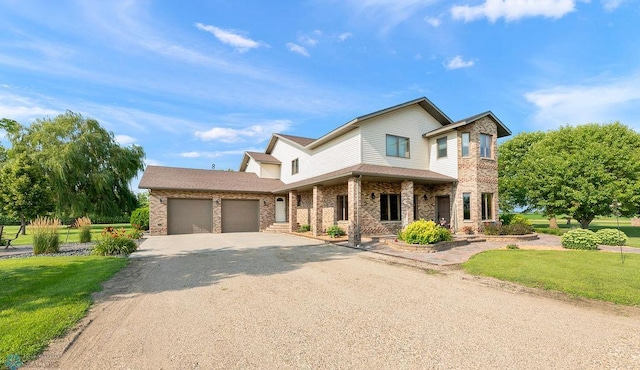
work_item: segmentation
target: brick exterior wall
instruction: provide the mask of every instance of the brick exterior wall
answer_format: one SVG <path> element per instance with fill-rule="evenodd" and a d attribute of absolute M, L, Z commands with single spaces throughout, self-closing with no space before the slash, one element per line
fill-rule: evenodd
<path fill-rule="evenodd" d="M 197 199 L 209 199 L 213 200 L 213 233 L 222 233 L 221 214 L 221 199 L 246 199 L 259 200 L 260 214 L 260 231 L 262 231 L 275 222 L 275 195 L 269 194 L 220 193 L 186 191 L 160 190 L 150 190 L 150 235 L 167 235 L 167 198 Z"/>
<path fill-rule="evenodd" d="M 296 217 L 299 225 L 311 225 L 311 210 L 313 206 L 312 192 L 302 192 L 298 193 L 301 199 L 300 206 L 296 207 L 297 216 Z"/>
<path fill-rule="evenodd" d="M 479 120 L 460 128 L 458 134 L 458 167 L 459 179 L 455 191 L 455 201 L 453 205 L 456 217 L 455 228 L 459 231 L 462 227 L 469 226 L 476 232 L 482 227 L 481 193 L 493 193 L 492 211 L 494 221 L 498 216 L 498 183 L 497 160 L 497 127 L 494 121 L 488 117 L 484 117 Z M 480 134 L 492 135 L 491 158 L 480 158 Z M 471 199 L 471 220 L 463 221 L 463 193 L 470 193 Z M 462 157 L 461 137 L 463 132 L 470 132 L 469 157 Z"/>

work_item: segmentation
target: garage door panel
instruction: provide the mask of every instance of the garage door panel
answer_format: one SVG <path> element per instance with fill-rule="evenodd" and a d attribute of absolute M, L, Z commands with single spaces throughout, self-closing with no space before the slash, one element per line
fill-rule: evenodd
<path fill-rule="evenodd" d="M 257 200 L 248 200 L 222 199 L 222 233 L 237 232 L 258 232 L 260 228 L 259 201 Z"/>
<path fill-rule="evenodd" d="M 169 198 L 167 205 L 167 214 L 168 234 L 173 235 L 177 234 L 210 233 L 213 231 L 213 208 L 211 199 L 183 199 Z"/>

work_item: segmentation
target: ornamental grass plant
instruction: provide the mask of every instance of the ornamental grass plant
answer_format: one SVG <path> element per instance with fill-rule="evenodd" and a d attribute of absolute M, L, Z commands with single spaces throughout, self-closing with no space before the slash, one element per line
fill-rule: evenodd
<path fill-rule="evenodd" d="M 30 229 L 33 236 L 33 254 L 56 253 L 59 251 L 59 244 L 60 244 L 58 231 L 61 224 L 60 220 L 58 219 L 46 217 L 37 217 L 36 219 L 30 222 Z"/>
<path fill-rule="evenodd" d="M 74 224 L 80 231 L 79 235 L 80 243 L 86 243 L 91 242 L 92 237 L 91 236 L 91 227 L 92 223 L 89 217 L 82 217 L 75 220 Z"/>

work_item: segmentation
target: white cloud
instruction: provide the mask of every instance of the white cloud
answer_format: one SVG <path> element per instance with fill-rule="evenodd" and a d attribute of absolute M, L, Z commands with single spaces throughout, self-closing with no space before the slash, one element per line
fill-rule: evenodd
<path fill-rule="evenodd" d="M 310 55 L 305 47 L 299 45 L 294 43 L 288 42 L 286 45 L 288 49 L 292 52 L 299 54 L 306 57 L 309 57 Z"/>
<path fill-rule="evenodd" d="M 466 61 L 459 55 L 456 56 L 448 60 L 444 65 L 446 69 L 451 70 L 463 68 L 467 68 L 471 67 L 476 63 L 472 60 L 468 60 Z"/>
<path fill-rule="evenodd" d="M 381 24 L 379 28 L 382 34 L 387 33 L 401 23 L 418 13 L 422 9 L 439 2 L 439 0 L 348 0 L 348 3 L 355 9 L 357 18 L 367 17 Z"/>
<path fill-rule="evenodd" d="M 188 158 L 197 158 L 201 156 L 202 155 L 198 152 L 193 151 L 191 152 L 185 152 L 180 154 L 181 157 Z"/>
<path fill-rule="evenodd" d="M 425 17 L 424 20 L 430 25 L 435 28 L 439 27 L 441 25 L 441 21 L 439 18 L 433 17 Z"/>
<path fill-rule="evenodd" d="M 187 158 L 217 158 L 232 155 L 236 156 L 244 154 L 245 150 L 227 150 L 229 151 L 224 151 L 206 152 L 208 151 L 200 152 L 195 151 L 180 153 L 180 157 Z M 251 151 L 257 151 L 252 149 Z"/>
<path fill-rule="evenodd" d="M 539 16 L 558 19 L 575 10 L 575 0 L 486 0 L 483 4 L 475 6 L 464 5 L 462 6 L 458 5 L 451 7 L 451 12 L 453 19 L 458 19 L 466 21 L 471 21 L 485 17 L 492 22 L 504 17 L 505 21 L 512 21 L 527 17 L 534 17 Z"/>
<path fill-rule="evenodd" d="M 130 136 L 126 135 L 115 135 L 115 139 L 118 144 L 122 146 L 127 146 L 135 143 L 136 141 L 136 139 Z"/>
<path fill-rule="evenodd" d="M 24 125 L 28 124 L 32 121 L 38 118 L 44 118 L 49 116 L 53 117 L 64 112 L 64 110 L 59 110 L 53 109 L 45 104 L 45 103 L 31 98 L 18 95 L 0 92 L 0 118 L 7 118 L 12 119 Z"/>
<path fill-rule="evenodd" d="M 205 25 L 201 23 L 196 23 L 196 27 L 201 30 L 212 33 L 218 40 L 235 48 L 240 52 L 244 52 L 251 49 L 258 48 L 261 44 L 261 43 L 245 37 L 241 35 L 235 31 L 231 30 L 226 30 L 210 25 Z"/>
<path fill-rule="evenodd" d="M 563 124 L 580 124 L 594 122 L 604 123 L 618 120 L 630 125 L 635 125 L 636 129 L 640 128 L 640 74 L 630 77 L 615 79 L 609 78 L 605 81 L 588 85 L 561 85 L 525 93 L 526 100 L 535 105 L 537 110 L 533 117 L 534 123 L 544 129 L 554 128 Z"/>
<path fill-rule="evenodd" d="M 624 1 L 625 0 L 602 0 L 602 2 L 604 9 L 608 11 L 612 11 L 618 8 Z"/>
<path fill-rule="evenodd" d="M 298 41 L 303 44 L 311 47 L 315 47 L 320 41 L 320 39 L 322 36 L 322 31 L 318 30 L 314 30 L 309 34 L 305 34 L 298 37 Z"/>
<path fill-rule="evenodd" d="M 235 143 L 245 141 L 245 139 L 250 138 L 255 139 L 256 142 L 260 142 L 270 138 L 272 133 L 281 132 L 287 130 L 291 125 L 291 121 L 287 120 L 274 120 L 257 124 L 241 129 L 221 127 L 214 127 L 206 131 L 196 131 L 195 136 L 203 141 L 217 141 L 227 143 Z"/>
<path fill-rule="evenodd" d="M 349 32 L 344 32 L 338 36 L 338 40 L 339 42 L 343 42 L 352 37 L 353 37 L 353 34 Z"/>

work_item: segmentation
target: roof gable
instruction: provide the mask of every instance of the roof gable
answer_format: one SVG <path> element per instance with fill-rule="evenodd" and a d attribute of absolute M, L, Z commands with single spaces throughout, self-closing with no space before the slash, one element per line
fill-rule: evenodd
<path fill-rule="evenodd" d="M 243 156 L 243 159 L 239 171 L 244 172 L 246 169 L 250 158 L 257 162 L 257 163 L 274 164 L 280 165 L 282 163 L 278 159 L 271 155 L 266 153 L 254 152 L 246 151 Z"/>
<path fill-rule="evenodd" d="M 469 117 L 457 122 L 428 132 L 422 135 L 424 138 L 428 138 L 436 136 L 448 131 L 456 129 L 472 123 L 482 118 L 487 117 L 491 119 L 495 122 L 497 126 L 498 138 L 499 138 L 511 135 L 511 131 L 490 111 L 487 111 L 482 113 Z"/>

